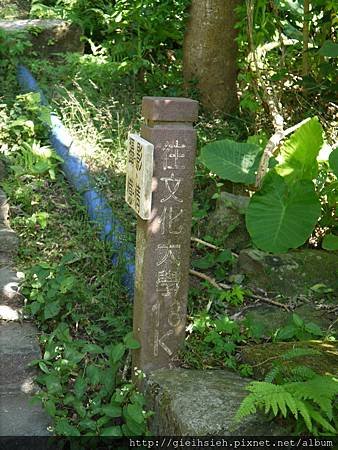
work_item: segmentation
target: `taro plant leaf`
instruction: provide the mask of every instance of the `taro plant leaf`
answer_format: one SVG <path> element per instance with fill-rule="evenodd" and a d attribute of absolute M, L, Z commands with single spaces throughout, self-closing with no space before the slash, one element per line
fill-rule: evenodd
<path fill-rule="evenodd" d="M 329 163 L 330 167 L 337 178 L 338 178 L 338 148 L 337 146 L 331 153 L 329 157 Z"/>
<path fill-rule="evenodd" d="M 323 249 L 333 251 L 338 250 L 338 237 L 337 235 L 329 234 L 325 236 L 322 242 L 322 245 Z"/>
<path fill-rule="evenodd" d="M 255 173 L 258 167 L 259 162 L 262 150 L 258 145 L 247 143 L 239 143 L 227 139 L 210 143 L 202 148 L 200 159 L 207 168 L 220 177 L 231 181 L 240 183 L 251 184 L 255 182 Z"/>
<path fill-rule="evenodd" d="M 319 122 L 317 117 L 314 117 L 304 124 L 283 144 L 277 159 L 279 163 L 274 169 L 277 173 L 285 178 L 287 182 L 291 184 L 296 181 L 305 179 L 310 180 L 314 179 L 317 175 L 318 171 L 317 157 L 323 144 L 323 130 Z"/>
<path fill-rule="evenodd" d="M 262 250 L 274 253 L 285 252 L 291 248 L 296 248 L 303 244 L 310 235 L 320 215 L 321 207 L 312 182 L 308 180 L 303 180 L 296 182 L 291 186 L 286 183 L 283 178 L 272 172 L 265 177 L 262 189 L 254 194 L 251 199 L 246 214 L 246 222 L 247 228 L 255 245 Z"/>

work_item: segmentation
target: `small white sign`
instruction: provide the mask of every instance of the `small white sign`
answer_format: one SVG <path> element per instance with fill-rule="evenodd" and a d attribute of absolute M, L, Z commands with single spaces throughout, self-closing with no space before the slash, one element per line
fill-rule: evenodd
<path fill-rule="evenodd" d="M 130 207 L 133 208 L 140 217 L 145 220 L 149 220 L 151 211 L 152 191 L 153 161 L 154 145 L 144 139 L 136 134 L 129 134 L 127 143 L 128 157 L 126 172 L 126 185 L 125 200 Z"/>

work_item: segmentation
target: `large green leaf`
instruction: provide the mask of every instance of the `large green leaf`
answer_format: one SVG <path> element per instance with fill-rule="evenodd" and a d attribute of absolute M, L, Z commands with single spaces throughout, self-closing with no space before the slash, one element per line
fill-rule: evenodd
<path fill-rule="evenodd" d="M 335 42 L 328 40 L 326 41 L 325 41 L 322 47 L 318 50 L 318 54 L 322 56 L 335 58 L 338 57 L 338 44 Z"/>
<path fill-rule="evenodd" d="M 220 177 L 233 182 L 251 184 L 255 182 L 255 173 L 258 167 L 259 162 L 262 150 L 258 145 L 247 143 L 238 143 L 227 139 L 210 143 L 202 148 L 200 159 L 206 166 L 211 171 Z"/>
<path fill-rule="evenodd" d="M 336 147 L 331 153 L 329 157 L 329 163 L 330 167 L 337 178 L 338 178 L 338 147 Z"/>
<path fill-rule="evenodd" d="M 275 253 L 284 252 L 291 248 L 296 248 L 303 244 L 310 235 L 320 215 L 321 208 L 312 182 L 308 180 L 303 180 L 296 182 L 291 186 L 287 184 L 285 180 L 274 172 L 270 172 L 265 178 L 262 190 L 254 194 L 250 201 L 246 214 L 246 222 L 247 228 L 255 245 L 263 250 Z"/>
<path fill-rule="evenodd" d="M 326 250 L 334 251 L 338 250 L 338 237 L 337 235 L 329 234 L 325 236 L 322 243 L 322 247 Z"/>
<path fill-rule="evenodd" d="M 313 117 L 310 121 L 307 122 L 298 129 L 283 145 L 277 159 L 279 163 L 275 168 L 276 172 L 285 178 L 289 184 L 302 179 L 311 180 L 317 176 L 318 171 L 317 156 L 323 144 L 323 130 L 319 122 L 317 117 Z"/>
<path fill-rule="evenodd" d="M 47 320 L 54 317 L 59 313 L 61 308 L 59 302 L 57 301 L 53 301 L 55 302 L 48 303 L 45 308 L 44 312 L 44 316 L 45 320 Z"/>

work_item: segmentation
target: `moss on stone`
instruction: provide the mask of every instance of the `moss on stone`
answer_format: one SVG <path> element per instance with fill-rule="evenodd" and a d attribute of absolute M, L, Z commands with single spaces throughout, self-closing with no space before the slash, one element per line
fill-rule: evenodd
<path fill-rule="evenodd" d="M 314 249 L 303 249 L 291 251 L 285 254 L 272 255 L 253 249 L 241 250 L 238 261 L 237 271 L 246 275 L 249 286 L 256 287 L 290 297 L 295 297 L 302 294 L 309 294 L 310 288 L 316 284 L 323 284 L 332 289 L 337 293 L 338 282 L 337 275 L 337 252 L 328 252 L 324 250 Z"/>
<path fill-rule="evenodd" d="M 295 358 L 287 361 L 283 360 L 283 366 L 291 368 L 301 365 L 305 365 L 319 374 L 323 375 L 327 374 L 337 376 L 338 372 L 338 341 L 326 341 L 315 340 L 311 341 L 272 343 L 247 346 L 241 352 L 241 358 L 242 362 L 252 365 L 254 370 L 254 377 L 261 380 L 271 368 L 276 361 L 280 360 L 281 355 L 295 348 L 306 348 L 313 349 L 320 351 L 320 355 Z"/>

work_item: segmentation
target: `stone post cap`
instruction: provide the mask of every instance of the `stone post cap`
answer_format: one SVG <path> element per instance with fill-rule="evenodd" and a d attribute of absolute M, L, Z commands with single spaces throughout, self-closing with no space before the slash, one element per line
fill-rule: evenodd
<path fill-rule="evenodd" d="M 198 101 L 180 97 L 155 97 L 145 96 L 142 101 L 142 115 L 147 120 L 165 122 L 193 122 L 197 120 L 198 116 Z"/>

